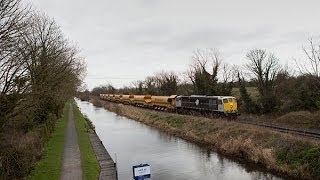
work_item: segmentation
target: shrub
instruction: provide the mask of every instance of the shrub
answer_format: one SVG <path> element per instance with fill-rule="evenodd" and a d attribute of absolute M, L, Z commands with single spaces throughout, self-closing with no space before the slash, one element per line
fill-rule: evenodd
<path fill-rule="evenodd" d="M 303 145 L 291 144 L 278 149 L 275 154 L 276 154 L 276 158 L 279 164 L 286 164 L 291 168 L 297 169 L 299 167 L 303 167 L 310 172 L 313 177 L 320 177 L 320 146 L 316 146 L 305 143 L 301 144 Z"/>

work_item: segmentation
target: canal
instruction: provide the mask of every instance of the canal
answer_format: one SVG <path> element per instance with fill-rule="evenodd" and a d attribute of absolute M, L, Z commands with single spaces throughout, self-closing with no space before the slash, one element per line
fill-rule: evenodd
<path fill-rule="evenodd" d="M 142 163 L 148 163 L 151 167 L 151 172 L 152 180 L 221 180 L 225 180 L 272 179 L 277 180 L 281 178 L 246 165 L 240 164 L 204 147 L 199 146 L 195 144 L 162 132 L 156 129 L 133 120 L 117 115 L 102 108 L 95 107 L 90 103 L 77 100 L 77 103 L 83 114 L 87 115 L 94 125 L 97 133 L 112 158 L 117 161 L 119 180 L 132 180 L 132 166 Z"/>

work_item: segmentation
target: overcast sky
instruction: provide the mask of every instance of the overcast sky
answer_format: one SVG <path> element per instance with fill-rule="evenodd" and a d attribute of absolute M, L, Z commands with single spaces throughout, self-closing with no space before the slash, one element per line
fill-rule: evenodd
<path fill-rule="evenodd" d="M 320 13 L 320 0 L 314 0 L 194 0 L 67 0 L 25 0 L 31 2 L 35 9 L 44 12 L 55 19 L 68 39 L 78 44 L 87 63 L 87 76 L 85 81 L 89 89 L 101 84 L 111 83 L 116 87 L 121 87 L 135 80 L 142 80 L 146 77 L 160 71 L 174 71 L 180 73 L 187 70 L 193 51 L 200 48 L 214 48 L 219 50 L 225 62 L 241 65 L 246 63 L 245 54 L 252 48 L 262 48 L 275 53 L 282 63 L 292 64 L 292 57 L 301 57 L 302 53 L 301 49 L 312 36 L 315 41 L 320 41 L 320 25 L 319 21 Z"/>

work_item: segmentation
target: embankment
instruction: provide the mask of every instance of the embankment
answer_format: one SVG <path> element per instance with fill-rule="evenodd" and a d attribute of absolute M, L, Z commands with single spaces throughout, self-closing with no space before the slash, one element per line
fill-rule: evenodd
<path fill-rule="evenodd" d="M 280 175 L 292 178 L 307 179 L 320 179 L 320 146 L 319 141 L 312 140 L 300 137 L 273 131 L 267 129 L 254 126 L 246 125 L 232 121 L 228 121 L 219 119 L 211 119 L 200 117 L 189 116 L 156 111 L 125 105 L 106 102 L 94 98 L 92 101 L 96 106 L 102 106 L 108 110 L 141 122 L 182 138 L 193 142 L 206 145 L 218 152 L 226 155 L 235 157 L 241 161 L 255 163 L 264 168 Z"/>

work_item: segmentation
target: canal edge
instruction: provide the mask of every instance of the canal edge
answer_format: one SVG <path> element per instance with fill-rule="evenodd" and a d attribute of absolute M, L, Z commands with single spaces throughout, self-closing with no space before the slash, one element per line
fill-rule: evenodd
<path fill-rule="evenodd" d="M 100 166 L 100 171 L 99 180 L 117 180 L 118 178 L 116 164 L 113 160 L 108 152 L 104 146 L 102 142 L 98 136 L 95 131 L 94 132 L 89 134 L 90 141 Z"/>

